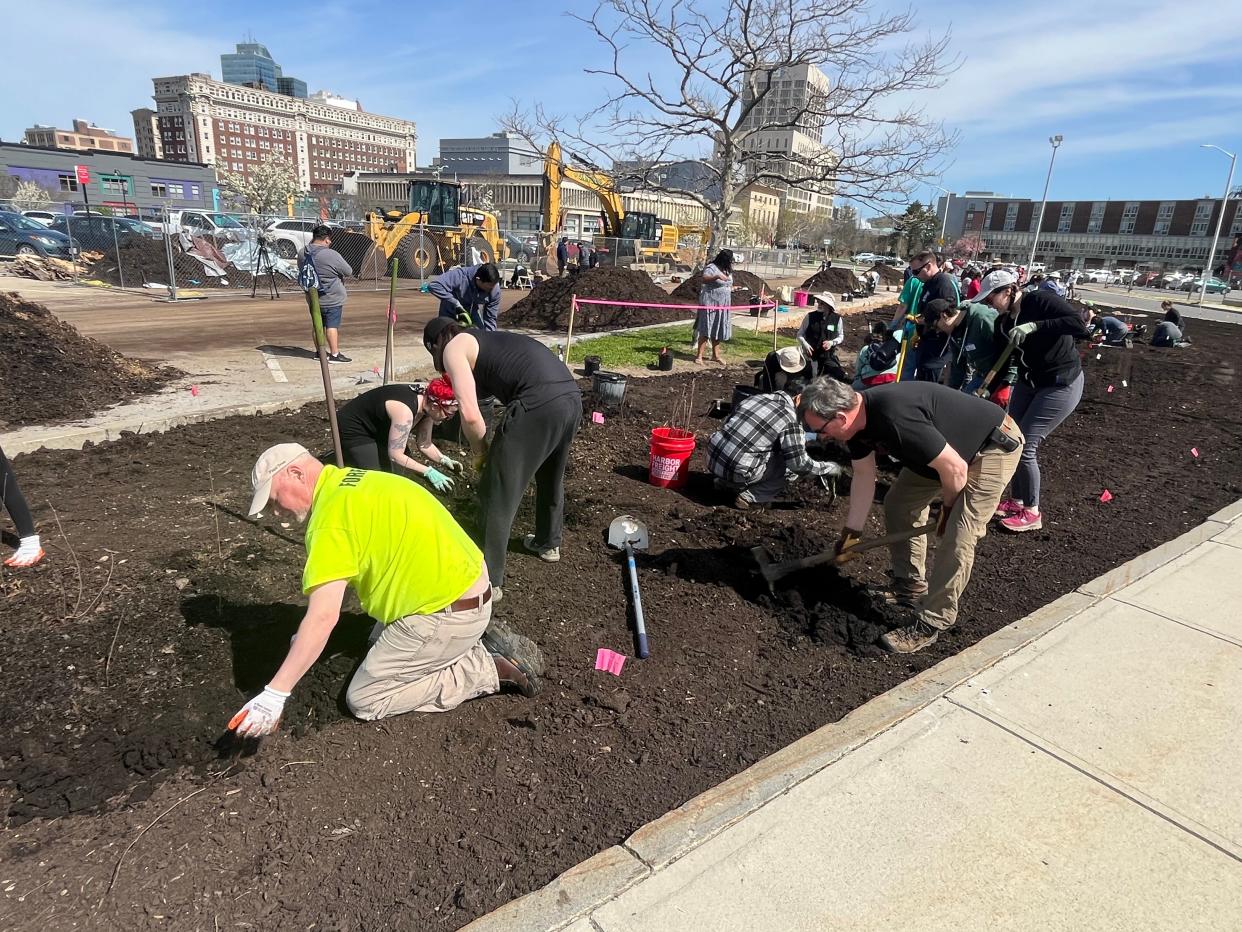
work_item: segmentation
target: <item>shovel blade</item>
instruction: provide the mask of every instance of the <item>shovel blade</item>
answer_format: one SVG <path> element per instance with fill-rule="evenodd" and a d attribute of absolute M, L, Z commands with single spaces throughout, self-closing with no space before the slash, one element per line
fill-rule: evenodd
<path fill-rule="evenodd" d="M 609 527 L 608 540 L 609 546 L 620 549 L 627 543 L 635 550 L 645 550 L 648 546 L 648 535 L 646 527 L 642 522 L 630 515 L 621 515 L 612 521 Z"/>

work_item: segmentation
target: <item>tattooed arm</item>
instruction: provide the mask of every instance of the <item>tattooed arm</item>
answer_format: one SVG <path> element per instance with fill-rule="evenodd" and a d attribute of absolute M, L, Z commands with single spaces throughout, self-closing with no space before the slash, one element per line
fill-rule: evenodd
<path fill-rule="evenodd" d="M 418 422 L 415 434 L 416 438 L 416 444 L 421 454 L 433 463 L 440 463 L 444 456 L 432 440 L 434 424 L 431 417 L 424 417 Z"/>
<path fill-rule="evenodd" d="M 385 406 L 390 418 L 390 425 L 387 446 L 388 455 L 393 464 L 421 475 L 426 472 L 426 467 L 407 455 L 406 450 L 414 424 L 414 413 L 407 405 L 394 401 L 388 401 Z"/>

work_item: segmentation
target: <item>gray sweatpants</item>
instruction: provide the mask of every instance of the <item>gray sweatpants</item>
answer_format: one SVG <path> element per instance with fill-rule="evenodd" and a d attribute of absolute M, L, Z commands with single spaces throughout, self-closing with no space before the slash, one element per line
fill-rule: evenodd
<path fill-rule="evenodd" d="M 505 564 L 512 524 L 524 493 L 533 478 L 536 485 L 535 543 L 541 550 L 560 547 L 563 527 L 564 501 L 563 482 L 571 445 L 582 417 L 582 397 L 576 392 L 556 398 L 529 411 L 519 400 L 511 403 L 493 437 L 487 454 L 480 487 L 480 510 L 481 547 L 493 587 L 503 587 Z"/>
<path fill-rule="evenodd" d="M 1076 408 L 1082 397 L 1084 386 L 1084 375 L 1081 371 L 1076 379 L 1068 385 L 1035 389 L 1021 380 L 1014 386 L 1009 414 L 1017 423 L 1025 438 L 1021 458 L 1013 478 L 1009 497 L 1023 503 L 1029 508 L 1037 509 L 1039 505 L 1040 487 L 1040 472 L 1037 456 L 1040 445 Z"/>

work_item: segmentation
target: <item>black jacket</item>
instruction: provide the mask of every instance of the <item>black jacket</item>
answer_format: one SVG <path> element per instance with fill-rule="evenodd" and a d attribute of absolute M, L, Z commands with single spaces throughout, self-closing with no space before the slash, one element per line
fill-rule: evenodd
<path fill-rule="evenodd" d="M 1036 330 L 1029 334 L 1013 354 L 1017 357 L 1019 379 L 1036 388 L 1071 384 L 1082 371 L 1080 358 L 1075 342 L 1089 339 L 1089 334 L 1079 312 L 1065 300 L 1048 291 L 1039 290 L 1022 295 L 1017 321 L 1007 315 L 997 320 L 999 339 L 1007 340 L 1015 324 L 1036 323 Z"/>

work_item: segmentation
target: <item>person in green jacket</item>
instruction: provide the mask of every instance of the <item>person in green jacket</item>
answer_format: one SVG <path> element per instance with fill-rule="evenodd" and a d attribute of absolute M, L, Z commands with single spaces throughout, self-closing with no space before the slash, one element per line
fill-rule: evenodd
<path fill-rule="evenodd" d="M 975 393 L 995 364 L 1008 341 L 996 337 L 997 312 L 985 304 L 962 302 L 956 305 L 945 299 L 934 299 L 925 306 L 923 316 L 927 324 L 948 335 L 951 364 L 948 386 L 969 393 Z M 1009 363 L 988 388 L 988 398 L 1004 408 L 1008 404 L 1012 386 L 1017 378 L 1016 360 L 1011 356 Z"/>

